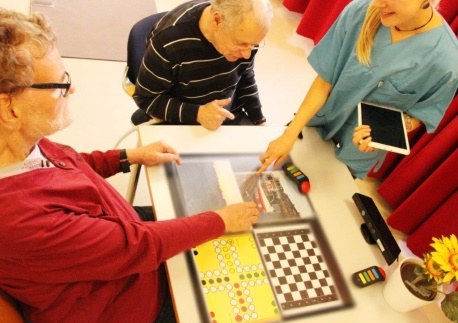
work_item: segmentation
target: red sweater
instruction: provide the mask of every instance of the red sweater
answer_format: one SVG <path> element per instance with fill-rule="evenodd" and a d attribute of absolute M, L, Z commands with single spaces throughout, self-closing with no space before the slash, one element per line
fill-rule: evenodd
<path fill-rule="evenodd" d="M 220 235 L 224 233 L 224 223 L 216 213 L 210 212 L 175 220 L 156 222 L 141 222 L 133 209 L 120 194 L 103 179 L 120 171 L 119 150 L 113 150 L 103 153 L 80 154 L 68 147 L 43 139 L 39 144 L 43 154 L 57 167 L 39 169 L 0 180 L 0 288 L 21 302 L 25 315 L 33 322 L 146 322 L 151 323 L 156 317 L 162 304 L 162 294 L 164 278 L 161 263 L 174 255 Z"/>

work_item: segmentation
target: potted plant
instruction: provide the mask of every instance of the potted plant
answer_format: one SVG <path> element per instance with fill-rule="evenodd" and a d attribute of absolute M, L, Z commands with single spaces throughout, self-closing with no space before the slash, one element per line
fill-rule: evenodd
<path fill-rule="evenodd" d="M 431 246 L 433 251 L 426 253 L 422 259 L 412 257 L 404 258 L 391 276 L 387 281 L 383 291 L 385 299 L 395 309 L 399 311 L 409 311 L 439 299 L 443 298 L 441 302 L 441 307 L 445 315 L 453 321 L 458 321 L 458 242 L 456 237 L 453 233 L 450 237 L 434 238 Z"/>

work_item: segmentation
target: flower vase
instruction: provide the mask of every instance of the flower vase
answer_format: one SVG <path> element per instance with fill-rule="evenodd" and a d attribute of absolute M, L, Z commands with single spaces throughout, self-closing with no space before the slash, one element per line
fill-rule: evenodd
<path fill-rule="evenodd" d="M 415 265 L 422 266 L 423 263 L 421 259 L 413 257 L 408 257 L 401 260 L 398 266 L 392 274 L 388 278 L 383 289 L 383 295 L 387 303 L 395 310 L 401 312 L 407 312 L 416 309 L 433 302 L 438 299 L 438 293 L 435 291 L 433 296 L 427 299 L 423 299 L 413 294 L 407 287 L 405 282 L 406 278 L 405 276 L 407 268 L 412 267 L 412 269 Z"/>

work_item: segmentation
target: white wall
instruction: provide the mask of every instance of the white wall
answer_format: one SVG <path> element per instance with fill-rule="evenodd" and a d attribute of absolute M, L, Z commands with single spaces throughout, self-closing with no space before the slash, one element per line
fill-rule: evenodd
<path fill-rule="evenodd" d="M 155 0 L 156 4 L 157 11 L 160 12 L 164 11 L 168 11 L 174 8 L 180 4 L 185 2 L 187 0 Z"/>
<path fill-rule="evenodd" d="M 30 0 L 0 0 L 0 7 L 28 14 L 30 11 Z"/>
<path fill-rule="evenodd" d="M 30 13 L 30 4 L 32 0 L 0 0 L 0 7 L 8 9 L 14 10 L 25 13 Z M 167 11 L 186 1 L 187 0 L 156 0 L 157 11 Z M 34 0 L 39 1 L 41 0 Z"/>

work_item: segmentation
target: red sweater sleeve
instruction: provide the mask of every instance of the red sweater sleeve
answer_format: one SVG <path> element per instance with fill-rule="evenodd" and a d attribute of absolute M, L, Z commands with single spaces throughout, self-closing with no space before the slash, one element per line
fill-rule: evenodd
<path fill-rule="evenodd" d="M 162 262 L 177 254 L 223 234 L 224 230 L 224 222 L 216 213 L 208 212 L 189 217 L 160 222 L 127 221 L 114 216 L 92 217 L 88 215 L 75 215 L 58 212 L 34 219 L 34 226 L 26 228 L 18 225 L 16 230 L 3 231 L 1 253 L 9 259 L 11 267 L 2 269 L 14 271 L 17 278 L 29 279 L 33 277 L 36 282 L 49 282 L 62 283 L 93 280 L 113 280 L 139 273 L 144 273 L 156 270 Z"/>
<path fill-rule="evenodd" d="M 84 159 L 92 168 L 96 172 L 103 177 L 107 178 L 116 174 L 120 171 L 120 150 L 109 150 L 105 152 L 98 151 L 94 151 L 90 153 L 80 153 Z"/>
<path fill-rule="evenodd" d="M 172 220 L 146 223 L 150 230 L 154 233 L 155 245 L 160 246 L 156 251 L 157 258 L 156 262 L 161 262 L 183 251 L 194 247 L 207 241 L 221 236 L 225 230 L 224 223 L 220 216 L 213 212 L 207 212 L 198 215 Z"/>

